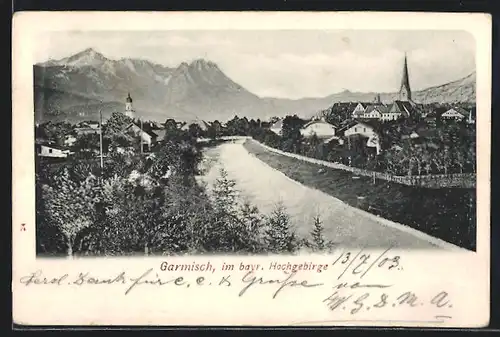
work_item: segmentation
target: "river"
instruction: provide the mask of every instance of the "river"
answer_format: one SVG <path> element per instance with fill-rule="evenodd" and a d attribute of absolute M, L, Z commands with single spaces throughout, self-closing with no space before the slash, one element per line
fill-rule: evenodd
<path fill-rule="evenodd" d="M 315 189 L 303 185 L 289 178 L 280 172 L 270 167 L 248 152 L 242 145 L 242 140 L 232 141 L 215 147 L 206 149 L 204 153 L 205 163 L 207 170 L 201 178 L 210 187 L 220 175 L 220 169 L 224 168 L 228 174 L 228 178 L 234 180 L 241 200 L 247 200 L 257 207 L 262 214 L 269 214 L 279 203 L 285 207 L 297 234 L 301 237 L 307 237 L 312 229 L 314 217 L 319 216 L 325 228 L 325 236 L 340 246 L 358 248 L 362 247 L 375 249 L 391 247 L 398 248 L 433 249 L 454 247 L 432 237 L 403 225 L 399 225 L 352 207 L 335 198 Z"/>

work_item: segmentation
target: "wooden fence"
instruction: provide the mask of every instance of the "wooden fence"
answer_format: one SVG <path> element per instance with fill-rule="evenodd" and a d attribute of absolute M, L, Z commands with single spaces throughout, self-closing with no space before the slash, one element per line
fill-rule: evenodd
<path fill-rule="evenodd" d="M 415 176 L 397 176 L 380 172 L 366 170 L 337 163 L 330 162 L 304 156 L 279 150 L 268 146 L 253 139 L 248 140 L 254 142 L 271 152 L 304 161 L 327 167 L 351 172 L 356 175 L 370 177 L 398 183 L 411 186 L 419 186 L 429 188 L 457 187 L 462 188 L 476 188 L 476 174 L 472 173 L 460 174 L 421 175 Z"/>

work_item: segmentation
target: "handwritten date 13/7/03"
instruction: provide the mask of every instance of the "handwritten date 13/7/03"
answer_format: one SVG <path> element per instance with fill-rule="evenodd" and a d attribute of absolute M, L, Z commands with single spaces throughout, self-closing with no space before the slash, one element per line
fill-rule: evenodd
<path fill-rule="evenodd" d="M 391 248 L 388 248 L 380 254 L 375 255 L 367 253 L 362 249 L 357 252 L 343 252 L 333 261 L 332 266 L 341 266 L 342 272 L 338 275 L 337 279 L 341 279 L 347 272 L 357 276 L 361 279 L 368 274 L 369 270 L 380 269 L 395 271 L 399 271 L 403 270 L 400 257 L 399 255 L 392 256 L 388 254 Z"/>
<path fill-rule="evenodd" d="M 444 309 L 453 308 L 449 294 L 445 291 L 441 291 L 432 296 L 418 297 L 415 293 L 408 291 L 398 294 L 376 293 L 365 292 L 361 294 L 345 294 L 340 291 L 336 291 L 322 301 L 324 302 L 332 312 L 340 310 L 348 311 L 353 315 L 363 311 L 375 310 L 383 308 L 413 308 L 423 306 L 431 306 L 435 308 Z"/>

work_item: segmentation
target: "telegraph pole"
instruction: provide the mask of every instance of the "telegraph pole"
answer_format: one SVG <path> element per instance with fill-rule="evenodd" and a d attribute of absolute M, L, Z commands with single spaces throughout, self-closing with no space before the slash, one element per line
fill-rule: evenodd
<path fill-rule="evenodd" d="M 99 110 L 99 119 L 100 117 L 99 125 L 100 143 L 100 160 L 101 174 L 102 176 L 103 170 L 103 143 L 102 124 L 102 105 Z"/>
<path fill-rule="evenodd" d="M 141 128 L 140 137 L 140 146 L 141 156 L 143 153 L 143 137 L 142 139 L 143 131 L 143 124 L 142 119 L 138 119 L 140 120 L 140 130 Z"/>
<path fill-rule="evenodd" d="M 349 149 L 348 154 L 349 154 L 348 161 L 348 165 L 351 166 L 351 145 L 350 138 L 349 136 L 347 137 L 348 141 L 348 151 Z"/>

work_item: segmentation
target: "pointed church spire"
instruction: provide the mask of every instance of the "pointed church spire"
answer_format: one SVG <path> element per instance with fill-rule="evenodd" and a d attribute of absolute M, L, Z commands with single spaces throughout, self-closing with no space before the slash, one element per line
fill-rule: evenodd
<path fill-rule="evenodd" d="M 405 51 L 404 60 L 403 70 L 401 84 L 400 88 L 399 95 L 400 100 L 405 101 L 410 101 L 411 99 L 411 91 L 409 81 L 408 69 L 406 52 Z"/>

